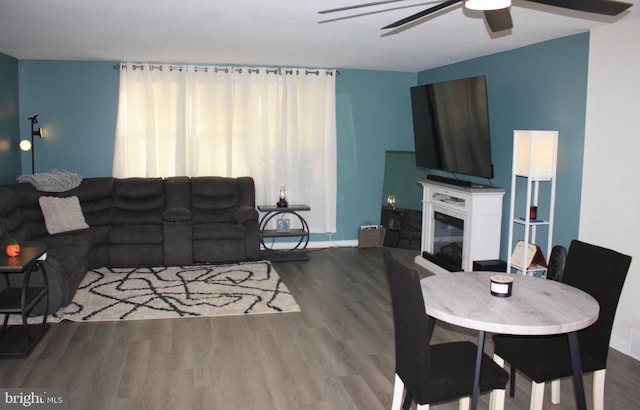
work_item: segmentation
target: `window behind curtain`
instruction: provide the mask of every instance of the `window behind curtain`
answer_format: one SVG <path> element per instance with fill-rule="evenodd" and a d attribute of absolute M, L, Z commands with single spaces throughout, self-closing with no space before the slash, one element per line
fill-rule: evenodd
<path fill-rule="evenodd" d="M 336 224 L 336 174 L 335 71 L 318 69 L 276 69 L 237 67 L 208 67 L 137 64 L 121 64 L 118 113 L 115 140 L 113 175 L 120 178 L 129 177 L 210 176 L 252 176 L 256 182 L 256 204 L 276 204 L 280 185 L 286 186 L 289 203 L 306 203 L 312 207 L 306 218 L 312 233 L 334 233 Z"/>

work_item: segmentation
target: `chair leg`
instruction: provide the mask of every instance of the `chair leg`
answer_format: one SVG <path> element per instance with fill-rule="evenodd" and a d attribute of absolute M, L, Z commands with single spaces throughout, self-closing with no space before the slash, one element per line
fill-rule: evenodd
<path fill-rule="evenodd" d="M 397 374 L 395 374 L 395 378 L 393 395 L 392 404 L 391 410 L 401 410 L 402 402 L 403 402 L 404 384 L 403 382 Z"/>
<path fill-rule="evenodd" d="M 530 410 L 542 410 L 545 382 L 537 383 L 532 381 L 530 408 Z"/>
<path fill-rule="evenodd" d="M 404 400 L 402 407 L 402 410 L 410 410 L 411 406 L 413 402 L 413 398 L 410 392 L 406 390 Z"/>
<path fill-rule="evenodd" d="M 557 380 L 553 380 L 551 383 L 551 402 L 554 404 L 559 404 L 560 402 L 560 381 L 559 379 Z"/>
<path fill-rule="evenodd" d="M 470 408 L 470 397 L 463 397 L 459 399 L 459 410 L 469 410 Z"/>
<path fill-rule="evenodd" d="M 514 397 L 515 395 L 516 381 L 516 368 L 512 365 L 511 364 L 510 371 L 510 397 Z"/>
<path fill-rule="evenodd" d="M 505 389 L 497 389 L 490 392 L 490 410 L 504 410 L 505 394 Z M 503 358 L 496 354 L 494 354 L 493 357 L 494 362 L 500 366 L 500 367 L 504 368 L 505 362 Z"/>
<path fill-rule="evenodd" d="M 506 391 L 503 389 L 495 389 L 497 390 L 492 390 L 490 394 L 490 409 L 493 410 L 504 410 L 505 398 Z"/>
<path fill-rule="evenodd" d="M 593 410 L 604 410 L 604 395 L 605 383 L 606 369 L 602 369 L 594 372 L 593 375 L 593 383 L 592 387 L 593 393 Z"/>

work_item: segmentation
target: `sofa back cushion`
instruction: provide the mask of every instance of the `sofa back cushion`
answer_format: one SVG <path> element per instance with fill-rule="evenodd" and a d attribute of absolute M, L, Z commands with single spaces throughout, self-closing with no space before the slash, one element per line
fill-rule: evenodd
<path fill-rule="evenodd" d="M 31 184 L 14 184 L 6 186 L 12 193 L 13 199 L 9 199 L 8 206 L 4 206 L 5 210 L 4 223 L 9 236 L 14 237 L 20 241 L 30 241 L 48 235 L 39 203 L 39 198 L 43 193 L 36 190 Z"/>
<path fill-rule="evenodd" d="M 165 222 L 191 222 L 190 182 L 190 178 L 185 176 L 179 176 L 177 177 L 169 177 L 165 179 L 164 190 L 165 188 L 165 201 L 164 218 Z"/>
<path fill-rule="evenodd" d="M 160 178 L 126 178 L 124 179 L 116 179 L 114 187 L 114 204 L 113 225 L 121 225 L 163 224 L 164 194 L 164 181 Z"/>
<path fill-rule="evenodd" d="M 253 179 L 244 177 L 240 178 L 214 177 L 193 177 L 191 180 L 191 195 L 192 221 L 194 224 L 209 223 L 231 223 L 233 220 L 233 213 L 238 207 L 247 205 L 254 207 L 254 192 Z"/>
<path fill-rule="evenodd" d="M 15 194 L 12 190 L 6 187 L 0 187 L 0 229 L 2 229 L 2 239 L 15 236 L 15 232 L 20 226 L 22 222 L 22 216 L 20 210 L 17 208 Z M 19 239 L 23 241 L 23 238 Z"/>
<path fill-rule="evenodd" d="M 100 177 L 98 178 L 85 178 L 79 186 L 71 190 L 59 194 L 63 197 L 76 196 L 79 198 L 84 216 L 87 223 L 90 227 L 111 225 L 113 217 L 113 206 L 114 184 L 115 179 L 112 177 Z"/>

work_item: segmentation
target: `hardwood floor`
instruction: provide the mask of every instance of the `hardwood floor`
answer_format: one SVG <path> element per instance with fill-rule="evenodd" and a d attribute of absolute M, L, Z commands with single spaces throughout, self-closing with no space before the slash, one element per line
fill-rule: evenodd
<path fill-rule="evenodd" d="M 382 409 L 390 409 L 394 365 L 393 323 L 387 282 L 382 263 L 381 249 L 336 248 L 310 252 L 310 262 L 280 263 L 273 264 L 301 306 L 301 313 L 274 314 L 211 318 L 118 322 L 53 324 L 49 332 L 28 358 L 0 361 L 0 387 L 67 388 L 69 409 L 232 409 Z M 640 362 L 611 349 L 606 380 L 605 409 L 640 409 Z M 433 338 L 433 343 L 462 339 L 475 340 L 477 334 L 438 323 Z M 505 409 L 523 409 L 528 407 L 530 382 L 520 376 L 515 398 L 506 397 Z M 549 386 L 545 396 L 545 409 L 575 409 L 571 380 L 562 380 L 562 404 L 551 406 Z M 411 265 L 416 251 L 393 250 L 394 256 Z M 457 409 L 457 402 L 431 406 L 436 409 Z M 585 383 L 590 407 L 591 379 L 586 376 Z M 482 395 L 479 408 L 488 408 L 488 395 Z M 487 337 L 487 351 L 492 352 L 492 343 Z"/>

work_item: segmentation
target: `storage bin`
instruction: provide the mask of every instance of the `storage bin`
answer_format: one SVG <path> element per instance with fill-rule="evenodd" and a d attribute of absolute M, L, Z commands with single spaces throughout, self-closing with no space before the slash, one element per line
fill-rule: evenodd
<path fill-rule="evenodd" d="M 372 227 L 368 228 L 360 228 L 358 231 L 358 248 L 373 248 L 382 247 L 384 240 L 385 232 L 385 228 L 381 227 Z"/>

